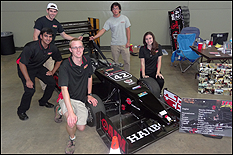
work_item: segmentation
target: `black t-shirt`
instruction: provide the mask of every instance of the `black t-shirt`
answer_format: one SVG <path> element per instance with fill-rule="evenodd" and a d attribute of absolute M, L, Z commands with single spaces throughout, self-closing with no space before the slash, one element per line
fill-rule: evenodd
<path fill-rule="evenodd" d="M 59 69 L 59 73 L 58 84 L 61 88 L 61 86 L 66 86 L 68 87 L 68 91 L 71 99 L 79 100 L 85 103 L 86 99 L 87 90 L 88 84 L 88 78 L 90 78 L 93 72 L 93 69 L 91 64 L 91 60 L 89 56 L 86 55 L 82 57 L 82 62 L 81 66 L 76 65 L 73 61 L 71 56 L 67 59 L 63 61 Z"/>
<path fill-rule="evenodd" d="M 158 50 L 158 51 L 155 55 L 151 55 L 151 51 L 146 47 L 145 46 L 141 46 L 141 47 L 139 51 L 139 58 L 144 58 L 145 60 L 145 73 L 146 75 L 149 74 L 153 73 L 157 71 L 157 63 L 158 57 L 163 55 L 162 53 L 162 49 L 161 45 L 159 45 Z"/>
<path fill-rule="evenodd" d="M 34 28 L 35 28 L 41 31 L 43 28 L 47 27 L 52 29 L 54 33 L 52 42 L 53 44 L 56 37 L 56 33 L 59 32 L 57 33 L 62 33 L 64 30 L 60 23 L 55 19 L 52 20 L 54 21 L 50 21 L 50 20 L 45 17 L 47 16 L 43 16 L 39 18 L 38 18 L 35 23 Z M 39 39 L 39 36 L 38 37 Z"/>
<path fill-rule="evenodd" d="M 52 57 L 52 59 L 56 61 L 61 61 L 62 59 L 61 55 L 57 47 L 53 44 L 49 44 L 48 48 L 46 50 L 41 44 L 41 40 L 36 40 L 38 41 L 34 41 L 27 43 L 24 47 L 24 48 L 22 52 L 17 59 L 17 64 L 20 60 L 20 62 L 26 65 L 27 69 L 32 69 L 38 67 L 43 66 L 43 64 L 50 58 L 48 57 Z"/>

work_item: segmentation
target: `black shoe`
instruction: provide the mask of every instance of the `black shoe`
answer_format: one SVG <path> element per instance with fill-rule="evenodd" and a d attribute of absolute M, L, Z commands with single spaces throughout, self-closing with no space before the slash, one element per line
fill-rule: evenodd
<path fill-rule="evenodd" d="M 44 106 L 48 108 L 53 108 L 54 106 L 54 105 L 48 102 L 47 102 L 44 104 L 39 103 L 39 106 Z"/>
<path fill-rule="evenodd" d="M 20 120 L 27 120 L 29 117 L 25 114 L 27 113 L 17 113 L 19 117 Z"/>

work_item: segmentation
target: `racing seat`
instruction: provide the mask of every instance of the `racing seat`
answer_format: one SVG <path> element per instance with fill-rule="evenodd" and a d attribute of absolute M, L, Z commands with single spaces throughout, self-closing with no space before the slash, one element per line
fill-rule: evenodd
<path fill-rule="evenodd" d="M 223 42 L 227 41 L 228 37 L 228 33 L 212 33 L 211 36 L 211 40 L 213 40 L 213 45 L 216 45 L 217 43 L 221 45 L 223 45 Z"/>
<path fill-rule="evenodd" d="M 192 46 L 195 40 L 195 36 L 197 36 L 193 33 L 191 34 L 178 34 L 177 39 L 178 45 L 179 43 L 179 48 L 173 52 L 171 59 L 172 64 L 175 60 L 178 61 L 179 61 L 179 65 L 182 72 L 183 73 L 187 71 L 190 67 L 198 61 L 201 56 L 199 55 L 189 47 Z M 189 64 L 184 70 L 182 67 L 182 62 L 186 61 L 186 59 Z"/>
<path fill-rule="evenodd" d="M 194 45 L 198 46 L 196 45 L 198 45 L 197 40 L 199 38 L 201 43 L 202 41 L 203 43 L 203 39 L 199 37 L 200 33 L 200 32 L 199 28 L 195 27 L 186 27 L 182 29 L 180 33 L 181 34 L 190 34 L 195 33 L 196 34 L 195 39 Z"/>

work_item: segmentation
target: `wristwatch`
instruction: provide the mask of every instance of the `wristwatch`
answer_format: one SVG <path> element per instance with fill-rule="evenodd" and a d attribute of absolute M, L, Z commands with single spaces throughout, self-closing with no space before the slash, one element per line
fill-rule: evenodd
<path fill-rule="evenodd" d="M 92 96 L 92 93 L 87 94 L 91 96 Z"/>

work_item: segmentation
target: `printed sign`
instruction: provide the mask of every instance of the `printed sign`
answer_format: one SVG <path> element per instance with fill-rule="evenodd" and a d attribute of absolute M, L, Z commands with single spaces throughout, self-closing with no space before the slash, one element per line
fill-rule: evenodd
<path fill-rule="evenodd" d="M 225 136 L 232 137 L 232 101 L 217 100 L 203 99 L 183 98 L 182 101 L 182 105 L 180 117 L 180 124 L 179 131 L 182 132 L 196 134 L 212 135 L 219 136 Z"/>

